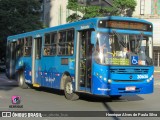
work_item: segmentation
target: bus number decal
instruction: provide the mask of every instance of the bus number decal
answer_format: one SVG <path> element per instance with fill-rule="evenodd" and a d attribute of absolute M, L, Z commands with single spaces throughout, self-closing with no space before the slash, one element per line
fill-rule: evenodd
<path fill-rule="evenodd" d="M 148 75 L 137 75 L 137 79 L 144 79 L 148 78 Z"/>

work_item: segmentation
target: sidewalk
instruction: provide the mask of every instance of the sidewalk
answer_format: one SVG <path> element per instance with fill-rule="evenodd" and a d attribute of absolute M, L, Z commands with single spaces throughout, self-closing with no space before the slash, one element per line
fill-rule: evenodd
<path fill-rule="evenodd" d="M 155 66 L 154 69 L 154 71 L 155 73 L 160 72 L 160 67 Z"/>

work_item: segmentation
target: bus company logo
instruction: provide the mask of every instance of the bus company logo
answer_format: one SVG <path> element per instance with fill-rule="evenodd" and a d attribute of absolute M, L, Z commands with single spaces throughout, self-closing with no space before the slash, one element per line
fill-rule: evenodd
<path fill-rule="evenodd" d="M 91 27 L 88 25 L 84 25 L 80 27 L 82 28 L 80 29 L 87 29 Z"/>
<path fill-rule="evenodd" d="M 128 77 L 131 79 L 134 77 L 131 75 Z"/>
<path fill-rule="evenodd" d="M 12 99 L 12 104 L 20 104 L 20 96 L 12 96 L 11 101 Z"/>

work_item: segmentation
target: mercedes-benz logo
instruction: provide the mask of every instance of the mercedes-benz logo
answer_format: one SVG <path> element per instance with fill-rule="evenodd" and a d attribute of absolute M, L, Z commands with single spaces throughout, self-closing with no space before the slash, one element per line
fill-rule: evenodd
<path fill-rule="evenodd" d="M 131 75 L 128 77 L 131 79 L 134 77 Z"/>

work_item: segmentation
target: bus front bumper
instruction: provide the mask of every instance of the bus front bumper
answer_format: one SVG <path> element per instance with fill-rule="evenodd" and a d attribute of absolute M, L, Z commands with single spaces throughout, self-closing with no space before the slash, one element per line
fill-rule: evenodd
<path fill-rule="evenodd" d="M 120 83 L 111 83 L 109 86 L 110 90 L 108 91 L 108 95 L 126 95 L 141 94 L 146 94 L 153 93 L 153 87 L 154 89 L 153 85 L 154 81 L 153 80 L 148 83 L 146 81 L 144 84 L 144 82 L 142 83 L 122 83 L 124 84 Z"/>

